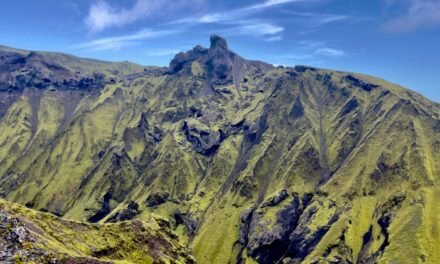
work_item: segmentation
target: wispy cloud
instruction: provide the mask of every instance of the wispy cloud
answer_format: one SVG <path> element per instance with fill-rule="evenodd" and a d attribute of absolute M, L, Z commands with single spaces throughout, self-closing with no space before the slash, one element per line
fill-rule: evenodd
<path fill-rule="evenodd" d="M 113 27 L 119 27 L 133 23 L 143 19 L 156 17 L 160 14 L 174 14 L 178 11 L 195 8 L 201 4 L 204 0 L 175 0 L 171 1 L 167 0 L 136 0 L 134 5 L 130 8 L 117 8 L 111 5 L 107 2 L 103 0 L 99 0 L 90 7 L 87 18 L 84 20 L 90 32 L 96 32 Z"/>
<path fill-rule="evenodd" d="M 279 34 L 284 31 L 284 27 L 260 20 L 248 19 L 249 16 L 257 14 L 273 7 L 284 5 L 290 3 L 308 1 L 306 0 L 266 0 L 266 1 L 223 12 L 218 12 L 210 13 L 199 16 L 194 16 L 171 22 L 170 24 L 187 23 L 194 24 L 222 24 L 227 25 L 230 27 L 222 32 L 227 35 L 245 35 L 258 37 L 271 36 L 265 39 L 267 41 L 280 41 L 282 38 Z"/>
<path fill-rule="evenodd" d="M 143 40 L 151 39 L 173 34 L 179 33 L 179 31 L 175 31 L 167 30 L 157 31 L 149 29 L 144 29 L 133 34 L 111 37 L 97 39 L 84 43 L 75 46 L 72 48 L 96 51 L 111 50 L 116 51 L 122 49 L 120 48 L 141 44 Z"/>
<path fill-rule="evenodd" d="M 348 16 L 344 15 L 320 15 L 322 16 L 316 15 L 318 16 L 315 16 L 316 21 L 313 22 L 313 26 L 315 27 L 319 27 L 323 25 L 331 23 L 348 19 Z"/>
<path fill-rule="evenodd" d="M 347 55 L 348 54 L 344 51 L 339 49 L 331 48 L 327 46 L 329 44 L 325 41 L 315 40 L 301 40 L 303 41 L 299 41 L 300 48 L 310 54 L 310 56 L 331 57 L 342 57 Z"/>
<path fill-rule="evenodd" d="M 266 59 L 277 65 L 284 65 L 288 66 L 295 65 L 312 65 L 317 66 L 323 63 L 324 62 L 322 58 L 313 54 L 305 53 L 300 53 L 295 52 L 291 53 L 287 53 L 282 55 L 270 55 L 265 58 Z"/>
<path fill-rule="evenodd" d="M 190 27 L 193 24 L 217 23 L 227 25 L 223 31 L 223 34 L 231 36 L 244 35 L 258 37 L 265 37 L 265 40 L 270 42 L 282 40 L 282 36 L 278 35 L 284 31 L 284 27 L 272 23 L 259 20 L 246 19 L 247 15 L 259 12 L 268 8 L 294 2 L 304 1 L 306 0 L 267 0 L 259 4 L 251 5 L 221 13 L 210 13 L 197 17 L 193 17 L 168 23 L 166 27 L 183 23 Z M 159 9 L 163 14 L 170 5 L 167 0 L 137 0 L 132 8 L 128 9 L 116 9 L 103 0 L 100 0 L 91 6 L 86 22 L 90 31 L 95 32 L 108 28 L 126 25 L 151 16 Z M 129 46 L 140 45 L 143 40 L 170 34 L 179 33 L 174 30 L 159 30 L 145 29 L 133 34 L 113 37 L 102 38 L 83 43 L 75 46 L 75 48 L 98 51 L 107 50 L 112 50 L 116 51 Z M 171 3 L 175 11 L 178 8 L 184 8 L 184 4 L 189 5 L 206 0 L 178 0 Z M 171 54 L 170 50 L 151 52 L 150 56 L 167 56 Z M 164 6 L 166 2 L 168 5 Z"/>
<path fill-rule="evenodd" d="M 405 10 L 402 15 L 402 11 L 397 17 L 387 21 L 384 25 L 384 28 L 389 31 L 394 32 L 404 32 L 413 31 L 421 28 L 430 27 L 436 27 L 440 26 L 440 0 L 403 0 L 399 1 L 391 0 L 386 0 L 390 11 L 396 8 L 398 9 L 403 7 Z"/>
<path fill-rule="evenodd" d="M 299 42 L 301 49 L 309 50 L 313 49 L 320 48 L 326 45 L 326 43 L 325 41 L 315 40 L 301 40 Z"/>
<path fill-rule="evenodd" d="M 347 15 L 341 14 L 333 14 L 321 13 L 301 12 L 297 12 L 289 10 L 282 10 L 282 12 L 292 15 L 296 17 L 301 17 L 306 20 L 307 24 L 312 27 L 314 28 L 322 26 L 330 23 L 342 21 L 342 20 L 353 19 L 353 18 Z"/>
<path fill-rule="evenodd" d="M 336 49 L 330 48 L 326 48 L 326 47 L 324 48 L 320 48 L 315 51 L 314 54 L 323 56 L 328 57 L 341 57 L 346 55 L 346 53 L 344 51 Z"/>
<path fill-rule="evenodd" d="M 263 11 L 269 8 L 286 4 L 296 2 L 302 2 L 307 0 L 265 0 L 267 1 L 257 4 L 255 4 L 236 9 L 230 10 L 226 12 L 219 12 L 206 14 L 201 16 L 190 17 L 180 20 L 174 22 L 176 23 L 184 22 L 191 23 L 217 23 L 230 21 L 242 19 L 252 14 L 258 13 Z"/>
<path fill-rule="evenodd" d="M 260 36 L 264 36 L 281 37 L 279 36 L 274 36 L 284 31 L 284 28 L 270 23 L 256 22 L 251 22 L 253 21 L 248 22 L 244 21 L 240 26 L 230 28 L 230 29 L 224 31 L 225 34 L 230 36 L 237 35 L 244 35 L 262 37 Z"/>
<path fill-rule="evenodd" d="M 170 24 L 188 23 L 191 24 L 221 24 L 231 27 L 225 31 L 232 33 L 231 35 L 247 35 L 260 37 L 262 36 L 275 35 L 264 40 L 268 41 L 278 41 L 283 38 L 279 34 L 285 30 L 284 26 L 277 25 L 273 22 L 269 22 L 259 19 L 254 18 L 261 13 L 266 12 L 271 8 L 301 2 L 310 2 L 310 0 L 267 0 L 256 4 L 253 4 L 223 12 L 215 12 L 197 16 L 192 16 L 171 22 Z M 344 15 L 327 14 L 301 13 L 287 10 L 284 8 L 278 11 L 287 12 L 297 17 L 299 16 L 310 21 L 308 26 L 312 28 L 316 28 L 324 24 L 343 20 L 349 17 Z"/>
<path fill-rule="evenodd" d="M 156 57 L 160 57 L 171 56 L 177 54 L 177 53 L 181 52 L 181 50 L 175 49 L 158 49 L 156 50 L 152 50 L 147 52 L 146 55 L 149 56 Z"/>
<path fill-rule="evenodd" d="M 297 42 L 297 49 L 293 52 L 288 52 L 284 54 L 280 55 L 272 55 L 273 59 L 278 62 L 283 61 L 285 65 L 300 64 L 314 65 L 318 65 L 323 63 L 327 60 L 332 59 L 337 59 L 349 55 L 346 51 L 339 49 L 332 48 L 328 47 L 328 43 L 326 41 L 314 40 L 302 40 Z"/>
<path fill-rule="evenodd" d="M 282 37 L 278 35 L 278 36 L 269 37 L 264 40 L 267 42 L 274 42 L 281 41 L 282 39 Z"/>
<path fill-rule="evenodd" d="M 255 4 L 248 7 L 243 8 L 246 9 L 251 9 L 249 10 L 261 9 L 270 7 L 280 5 L 295 2 L 305 1 L 303 0 L 267 0 L 264 2 L 259 4 Z"/>

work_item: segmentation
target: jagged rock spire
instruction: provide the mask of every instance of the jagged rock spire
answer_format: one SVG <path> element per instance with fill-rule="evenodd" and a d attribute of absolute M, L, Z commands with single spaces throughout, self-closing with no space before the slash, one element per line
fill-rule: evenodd
<path fill-rule="evenodd" d="M 226 39 L 218 35 L 212 35 L 210 38 L 210 48 L 211 50 L 228 51 L 228 47 Z"/>

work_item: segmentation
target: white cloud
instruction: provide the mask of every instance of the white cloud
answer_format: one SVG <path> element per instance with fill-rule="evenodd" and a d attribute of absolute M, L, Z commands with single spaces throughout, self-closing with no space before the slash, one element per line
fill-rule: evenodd
<path fill-rule="evenodd" d="M 402 4 L 405 6 L 405 10 L 404 14 L 397 16 L 397 17 L 386 22 L 384 26 L 385 29 L 394 32 L 405 32 L 412 31 L 416 30 L 420 28 L 431 27 L 435 27 L 440 26 L 440 0 L 413 0 L 391 1 L 386 1 L 389 6 L 389 12 L 395 8 L 400 8 Z"/>
<path fill-rule="evenodd" d="M 251 5 L 236 9 L 230 10 L 226 12 L 222 12 L 206 14 L 202 16 L 191 17 L 173 22 L 174 23 L 186 22 L 189 23 L 218 23 L 236 20 L 242 19 L 245 17 L 255 13 L 263 11 L 268 8 L 285 4 L 296 2 L 302 2 L 307 0 L 268 0 L 258 4 Z"/>
<path fill-rule="evenodd" d="M 265 39 L 265 41 L 270 42 L 274 42 L 283 40 L 282 39 L 282 37 L 278 35 L 279 36 L 268 37 L 270 38 Z"/>
<path fill-rule="evenodd" d="M 236 11 L 238 10 L 231 10 L 231 11 L 223 13 L 214 13 L 206 14 L 202 16 L 198 17 L 191 17 L 171 22 L 171 24 L 186 23 L 207 23 L 205 24 L 223 22 L 232 20 L 240 18 L 239 17 L 239 12 Z M 243 17 L 246 14 L 242 14 Z"/>
<path fill-rule="evenodd" d="M 104 38 L 94 40 L 74 46 L 74 48 L 81 49 L 97 51 L 112 50 L 116 51 L 122 49 L 120 48 L 141 44 L 143 40 L 151 39 L 164 36 L 178 33 L 178 31 L 156 31 L 149 29 L 144 29 L 133 34 L 127 35 Z"/>
<path fill-rule="evenodd" d="M 289 10 L 282 10 L 282 12 L 295 16 L 304 18 L 309 25 L 309 26 L 314 27 L 319 27 L 323 25 L 331 23 L 349 19 L 354 20 L 354 18 L 346 15 L 337 14 L 319 13 L 301 12 L 297 12 Z"/>
<path fill-rule="evenodd" d="M 323 47 L 325 48 L 320 48 L 315 51 L 314 54 L 323 56 L 328 57 L 341 57 L 346 55 L 346 53 L 344 51 L 336 49 L 329 48 Z"/>
<path fill-rule="evenodd" d="M 85 22 L 90 32 L 95 32 L 102 31 L 102 30 L 113 27 L 119 27 L 133 23 L 143 19 L 157 17 L 161 14 L 162 16 L 168 14 L 174 14 L 178 11 L 199 7 L 203 0 L 136 0 L 135 4 L 130 8 L 115 8 L 103 0 L 99 0 L 90 7 L 88 15 Z"/>
<path fill-rule="evenodd" d="M 281 55 L 275 55 L 269 56 L 268 60 L 274 62 L 279 65 L 312 65 L 317 66 L 323 63 L 324 61 L 318 56 L 313 54 L 305 53 L 299 53 L 293 52 L 295 53 L 288 53 Z"/>
<path fill-rule="evenodd" d="M 223 31 L 226 35 L 245 35 L 258 37 L 267 36 L 272 36 L 266 39 L 268 42 L 278 41 L 282 39 L 278 34 L 284 31 L 284 27 L 283 27 L 266 22 L 257 20 L 250 20 L 246 18 L 253 14 L 260 12 L 272 7 L 295 2 L 301 2 L 307 0 L 267 0 L 261 3 L 250 5 L 241 8 L 230 10 L 226 12 L 209 13 L 204 15 L 191 17 L 171 22 L 171 24 L 188 23 L 193 23 L 210 24 L 215 23 L 228 25 L 233 27 Z"/>
<path fill-rule="evenodd" d="M 293 63 L 295 64 L 318 65 L 323 63 L 328 59 L 336 59 L 347 55 L 346 51 L 330 48 L 325 46 L 326 42 L 322 41 L 306 40 L 298 41 L 299 47 L 295 52 L 291 53 L 288 52 L 284 54 L 280 55 L 275 55 L 271 56 L 278 62 L 282 61 L 287 62 L 288 66 Z"/>
<path fill-rule="evenodd" d="M 321 15 L 323 16 L 318 16 L 316 17 L 316 21 L 314 22 L 314 26 L 317 27 L 334 22 L 340 21 L 342 20 L 346 20 L 348 17 L 344 15 Z"/>
<path fill-rule="evenodd" d="M 302 49 L 311 50 L 309 49 L 314 49 L 325 46 L 326 44 L 326 42 L 325 41 L 307 40 L 302 40 L 298 42 L 300 44 Z"/>
<path fill-rule="evenodd" d="M 244 9 L 257 9 L 266 8 L 278 5 L 286 4 L 288 3 L 304 1 L 305 0 L 268 0 L 263 3 L 253 5 L 246 8 Z"/>
<path fill-rule="evenodd" d="M 181 50 L 173 49 L 157 49 L 159 50 L 154 50 L 147 52 L 147 56 L 157 57 L 161 57 L 174 55 L 180 52 L 181 52 Z"/>
<path fill-rule="evenodd" d="M 195 16 L 170 22 L 169 24 L 191 23 L 210 24 L 221 24 L 229 26 L 231 27 L 224 31 L 226 35 L 232 35 L 267 36 L 272 36 L 264 40 L 266 41 L 271 42 L 280 40 L 283 38 L 278 34 L 284 31 L 284 27 L 260 20 L 256 19 L 248 19 L 250 17 L 274 7 L 297 2 L 306 2 L 311 0 L 266 0 L 266 1 L 223 12 L 210 13 L 200 16 Z M 324 14 L 302 13 L 291 12 L 297 16 L 304 16 L 311 21 L 314 21 L 309 26 L 314 27 L 333 22 L 342 20 L 347 18 L 347 16 L 341 15 Z M 279 10 L 283 12 L 290 12 L 290 11 L 283 9 Z"/>
<path fill-rule="evenodd" d="M 252 24 L 246 24 L 238 27 L 232 28 L 229 31 L 228 29 L 229 35 L 240 35 L 259 36 L 271 36 L 276 35 L 284 31 L 284 28 L 279 26 L 268 23 L 254 23 Z"/>

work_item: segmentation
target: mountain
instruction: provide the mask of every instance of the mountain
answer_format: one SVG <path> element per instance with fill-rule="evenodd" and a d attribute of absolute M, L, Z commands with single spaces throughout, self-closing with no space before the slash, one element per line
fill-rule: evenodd
<path fill-rule="evenodd" d="M 301 66 L 291 67 L 276 67 L 263 62 L 248 60 L 229 50 L 226 39 L 212 35 L 210 48 L 198 46 L 187 52 L 176 55 L 168 67 L 143 67 L 128 63 L 108 63 L 52 53 L 29 52 L 2 47 L 0 55 L 0 194 L 6 200 L 68 219 L 99 224 L 129 221 L 148 221 L 158 216 L 167 220 L 182 244 L 188 245 L 197 263 L 440 263 L 440 221 L 438 200 L 440 196 L 440 105 L 412 91 L 370 76 Z"/>

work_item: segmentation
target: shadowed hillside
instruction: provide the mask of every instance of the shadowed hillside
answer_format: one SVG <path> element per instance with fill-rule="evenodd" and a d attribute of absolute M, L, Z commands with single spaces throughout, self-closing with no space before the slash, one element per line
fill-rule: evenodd
<path fill-rule="evenodd" d="M 226 40 L 213 35 L 210 48 L 198 47 L 176 56 L 167 68 L 143 67 L 127 63 L 108 63 L 76 58 L 67 55 L 0 49 L 0 193 L 6 200 L 75 220 L 94 223 L 114 223 L 134 219 L 146 221 L 157 215 L 167 219 L 182 243 L 190 247 L 198 263 L 434 263 L 440 262 L 440 205 L 440 106 L 409 90 L 371 76 L 306 67 L 276 67 L 262 62 L 246 60 L 228 49 Z"/>

